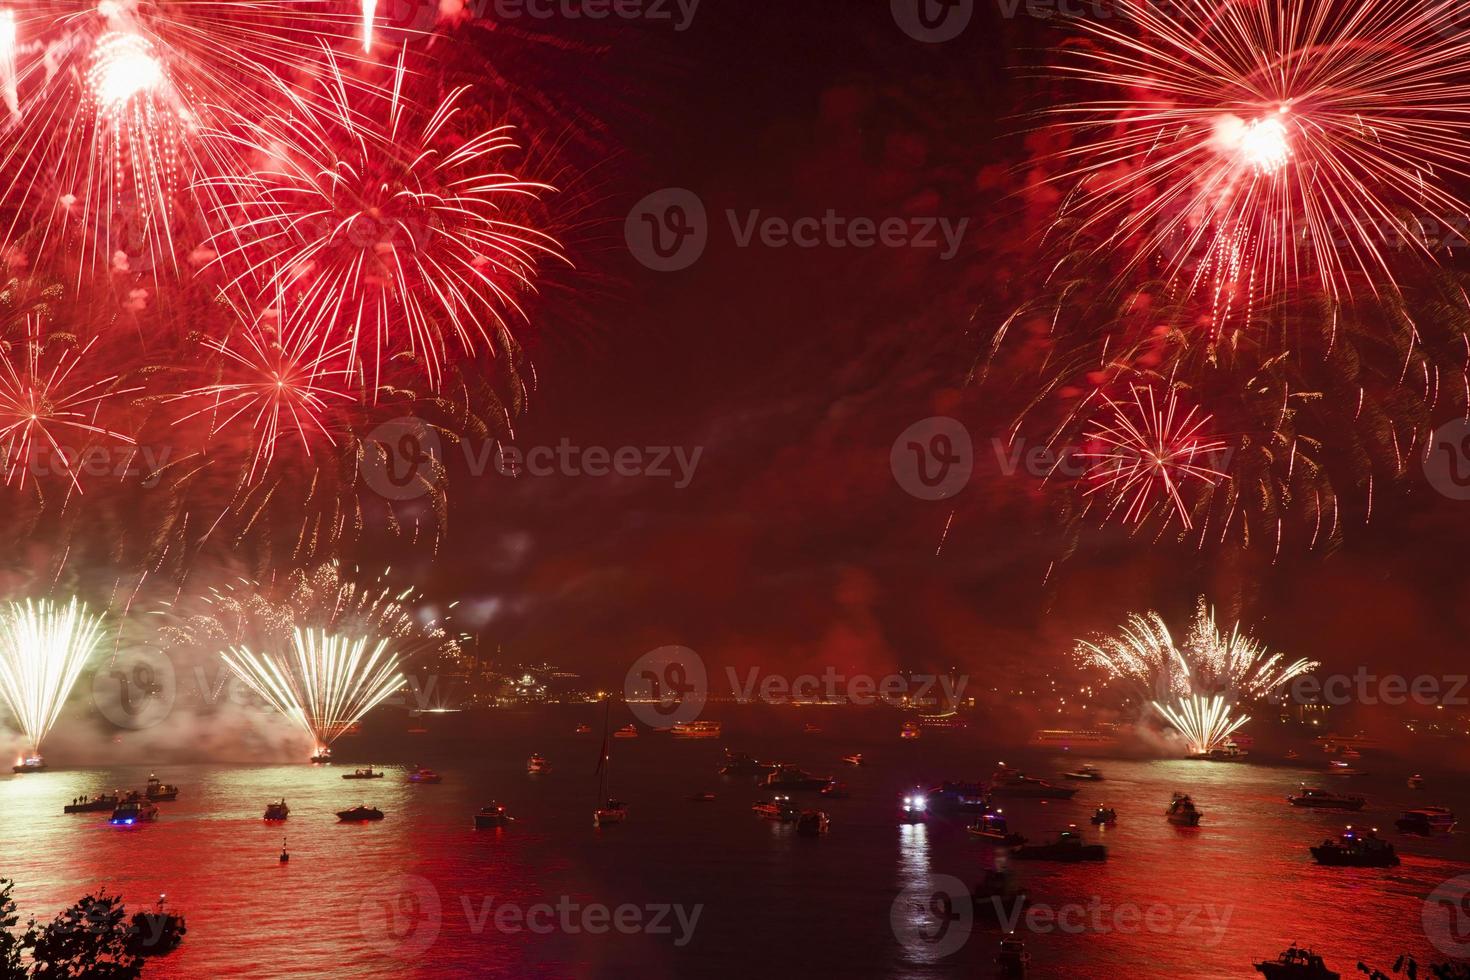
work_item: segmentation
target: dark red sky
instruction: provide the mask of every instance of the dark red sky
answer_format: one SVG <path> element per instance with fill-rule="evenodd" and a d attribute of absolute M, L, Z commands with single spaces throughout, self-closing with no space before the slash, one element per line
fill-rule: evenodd
<path fill-rule="evenodd" d="M 1459 660 L 1467 507 L 1436 499 L 1417 478 L 1405 503 L 1382 501 L 1374 528 L 1349 531 L 1346 548 L 1331 556 L 1286 556 L 1279 564 L 1163 548 L 1107 531 L 1088 537 L 1068 559 L 1052 511 L 1026 477 L 1000 477 L 983 465 L 955 504 L 923 502 L 904 494 L 889 471 L 888 450 L 905 426 L 935 413 L 967 422 L 984 462 L 997 409 L 967 379 L 981 326 L 993 324 L 1039 272 L 994 243 L 1026 232 L 1009 168 L 1026 161 L 1022 118 L 1037 96 L 1019 69 L 1050 36 L 1038 22 L 1004 21 L 991 3 L 957 41 L 920 45 L 895 27 L 887 4 L 817 0 L 788 4 L 704 0 L 687 32 L 649 24 L 546 25 L 604 53 L 558 59 L 539 84 L 551 104 L 579 104 L 607 119 L 598 166 L 563 196 L 581 209 L 569 242 L 579 270 L 561 275 L 536 312 L 534 351 L 540 385 L 519 430 L 519 445 L 681 446 L 704 451 L 691 487 L 656 479 L 455 477 L 449 538 L 436 563 L 420 563 L 435 592 L 466 594 L 461 625 L 476 626 L 513 661 L 555 660 L 617 682 L 629 663 L 650 647 L 679 642 L 715 662 L 886 671 L 899 664 L 983 669 L 1060 664 L 1075 637 L 1152 606 L 1182 619 L 1198 593 L 1245 616 L 1267 643 L 1344 668 L 1414 655 L 1427 667 Z M 777 215 L 938 216 L 971 220 L 961 253 L 949 262 L 918 249 L 738 249 L 725 225 L 724 209 Z M 693 268 L 668 274 L 643 269 L 623 246 L 623 220 L 636 200 L 667 186 L 695 190 L 712 216 L 711 245 Z M 941 553 L 935 553 L 951 510 L 958 511 Z"/>

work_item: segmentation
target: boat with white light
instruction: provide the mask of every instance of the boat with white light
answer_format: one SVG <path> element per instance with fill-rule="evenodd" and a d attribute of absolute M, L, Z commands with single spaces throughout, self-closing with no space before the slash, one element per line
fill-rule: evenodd
<path fill-rule="evenodd" d="M 1362 796 L 1337 793 L 1313 787 L 1303 786 L 1300 793 L 1286 798 L 1292 806 L 1305 808 L 1330 809 L 1357 811 L 1362 809 L 1366 803 L 1366 799 Z"/>
<path fill-rule="evenodd" d="M 672 726 L 671 733 L 674 738 L 683 739 L 703 739 L 720 737 L 722 730 L 722 725 L 719 721 L 700 720 L 689 722 L 677 722 Z"/>

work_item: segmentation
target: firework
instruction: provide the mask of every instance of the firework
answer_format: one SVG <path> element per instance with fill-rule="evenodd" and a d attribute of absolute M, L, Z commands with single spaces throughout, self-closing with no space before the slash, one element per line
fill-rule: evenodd
<path fill-rule="evenodd" d="M 1098 638 L 1096 642 L 1080 640 L 1075 651 L 1079 661 L 1085 665 L 1101 669 L 1113 680 L 1131 684 L 1140 698 L 1144 700 L 1187 691 L 1187 676 L 1180 668 L 1180 662 L 1173 639 L 1165 622 L 1157 612 L 1132 614 L 1116 634 Z"/>
<path fill-rule="evenodd" d="M 0 95 L 12 117 L 19 116 L 16 78 L 16 53 L 17 37 L 14 11 L 0 9 Z"/>
<path fill-rule="evenodd" d="M 1232 714 L 1232 706 L 1221 694 L 1207 698 L 1199 695 L 1191 695 L 1170 704 L 1154 702 L 1154 706 L 1185 739 L 1191 755 L 1206 755 L 1224 746 L 1232 735 L 1249 721 L 1249 716 Z"/>
<path fill-rule="evenodd" d="M 1291 661 L 1283 654 L 1269 652 L 1258 641 L 1241 632 L 1239 624 L 1232 626 L 1227 634 L 1217 625 L 1214 612 L 1201 597 L 1197 604 L 1195 619 L 1178 656 L 1189 674 L 1191 690 L 1208 692 L 1229 691 L 1250 698 L 1259 698 L 1271 695 L 1293 680 L 1316 668 L 1319 663 L 1302 658 Z"/>
<path fill-rule="evenodd" d="M 1444 28 L 1459 21 L 1459 0 L 1369 0 L 1351 5 L 1329 0 L 1240 3 L 1192 0 L 1161 6 L 1145 0 L 1117 0 L 1111 19 L 1077 18 L 1090 43 L 1065 47 L 1057 71 L 1093 94 L 1051 111 L 1055 124 L 1076 140 L 1060 154 L 1076 191 L 1067 210 L 1080 232 L 1094 239 L 1093 251 L 1121 254 L 1128 269 L 1158 259 L 1171 281 L 1210 288 L 1218 322 L 1236 296 L 1306 282 L 1336 297 L 1351 295 L 1359 280 L 1394 282 L 1389 253 L 1390 236 L 1404 232 L 1403 207 L 1441 223 L 1467 211 L 1452 183 L 1470 170 L 1470 144 L 1463 127 L 1470 110 L 1470 46 L 1462 33 Z M 1425 255 L 1431 249 L 1408 235 Z"/>
<path fill-rule="evenodd" d="M 79 348 L 65 348 L 57 355 L 42 341 L 39 317 L 29 316 L 26 322 L 26 335 L 17 352 L 13 346 L 0 346 L 0 467 L 7 483 L 23 486 L 34 462 L 43 455 L 65 472 L 76 489 L 82 489 L 75 467 L 80 457 L 78 447 L 62 441 L 70 436 L 100 437 L 132 445 L 134 439 L 97 423 L 97 411 L 105 401 L 137 389 L 117 389 L 115 376 L 89 382 L 76 377 L 95 340 Z"/>
<path fill-rule="evenodd" d="M 233 647 L 221 657 L 234 674 L 312 738 L 317 756 L 323 753 L 342 734 L 404 683 L 398 655 L 390 651 L 390 640 L 336 635 L 323 630 L 297 628 L 293 633 L 290 656 L 253 651 L 245 647 Z"/>
<path fill-rule="evenodd" d="M 492 170 L 494 160 L 516 148 L 506 127 L 464 134 L 453 131 L 467 87 L 454 90 L 428 113 L 402 96 L 405 70 L 400 58 L 390 92 L 350 89 L 339 71 L 323 86 L 326 108 L 310 113 L 301 95 L 282 85 L 277 94 L 288 110 L 263 117 L 238 116 L 220 138 L 269 163 L 243 175 L 230 174 L 203 181 L 227 199 L 232 229 L 214 239 L 220 265 L 237 273 L 233 282 L 264 275 L 272 292 L 286 292 L 309 319 L 347 344 L 349 371 L 364 363 L 375 400 L 387 364 L 396 357 L 412 356 L 435 389 L 442 379 L 450 336 L 470 355 L 484 346 L 504 350 L 508 345 L 509 317 L 524 317 L 516 293 L 529 289 L 539 258 L 558 254 L 553 239 L 506 217 L 548 187 Z"/>
<path fill-rule="evenodd" d="M 85 605 L 74 597 L 64 606 L 49 600 L 12 602 L 0 614 L 0 698 L 8 707 L 32 751 L 39 752 L 42 741 L 53 726 L 79 674 L 103 636 L 103 618 L 89 613 Z"/>
<path fill-rule="evenodd" d="M 1227 443 L 1204 436 L 1211 419 L 1194 408 L 1180 410 L 1177 393 L 1171 389 L 1165 402 L 1159 405 L 1152 387 L 1131 386 L 1131 400 L 1118 403 L 1105 395 L 1101 396 L 1110 414 L 1096 421 L 1087 438 L 1104 446 L 1102 452 L 1081 454 L 1081 458 L 1091 460 L 1086 476 L 1089 486 L 1085 494 L 1103 493 L 1109 500 L 1108 514 L 1121 511 L 1124 521 L 1141 525 L 1161 506 L 1179 518 L 1186 530 L 1192 528 L 1191 507 L 1182 494 L 1187 483 L 1198 480 L 1213 488 L 1226 474 L 1210 465 L 1210 458 L 1224 450 Z"/>

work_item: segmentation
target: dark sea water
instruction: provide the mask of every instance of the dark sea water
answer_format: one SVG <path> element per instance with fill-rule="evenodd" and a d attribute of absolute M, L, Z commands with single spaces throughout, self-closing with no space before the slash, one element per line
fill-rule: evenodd
<path fill-rule="evenodd" d="M 631 805 L 628 824 L 599 831 L 591 825 L 599 737 L 570 734 L 577 720 L 601 727 L 594 709 L 505 716 L 482 723 L 472 747 L 440 736 L 399 736 L 380 746 L 344 741 L 333 767 L 169 765 L 157 774 L 184 789 L 153 826 L 115 829 L 100 814 L 63 816 L 61 806 L 78 794 L 142 784 L 150 768 L 71 769 L 0 778 L 0 874 L 14 878 L 21 912 L 46 917 L 100 884 L 140 907 L 164 892 L 188 917 L 189 934 L 178 952 L 149 966 L 151 976 L 880 976 L 907 977 L 994 976 L 999 929 L 982 921 L 939 923 L 929 897 L 975 881 L 997 861 L 991 845 L 966 835 L 962 818 L 901 826 L 894 803 L 905 787 L 946 777 L 987 778 L 999 758 L 1049 778 L 1086 758 L 995 748 L 976 730 L 899 741 L 894 725 L 840 712 L 776 711 L 730 723 L 717 741 L 679 741 L 649 734 L 613 743 L 613 790 Z M 1365 754 L 1362 778 L 1331 780 L 1314 767 L 1097 759 L 1108 777 L 1066 802 L 1013 801 L 1004 805 L 1013 827 L 1035 840 L 1074 822 L 1110 848 L 1105 864 L 1013 864 L 1033 903 L 1064 913 L 1069 930 L 1021 925 L 1035 977 L 1249 977 L 1253 960 L 1273 956 L 1295 940 L 1312 945 L 1346 977 L 1361 958 L 1387 968 L 1400 951 L 1444 960 L 1425 931 L 1426 900 L 1443 882 L 1470 871 L 1466 833 L 1430 840 L 1398 836 L 1391 823 L 1403 808 L 1439 802 L 1470 817 L 1465 781 L 1420 762 L 1430 784 L 1420 792 L 1406 788 L 1407 764 Z M 813 840 L 753 816 L 749 806 L 764 795 L 750 782 L 715 775 L 726 745 L 845 779 L 853 797 L 819 804 L 833 816 L 830 836 Z M 1349 822 L 1378 827 L 1400 847 L 1403 865 L 1392 870 L 1318 868 L 1306 848 Z M 1304 780 L 1369 796 L 1362 814 L 1299 811 L 1282 799 Z M 1174 789 L 1190 791 L 1206 816 L 1198 830 L 1175 829 L 1161 815 Z M 517 822 L 505 831 L 474 831 L 471 814 L 491 799 L 505 803 Z M 387 812 L 380 824 L 339 825 L 332 812 L 366 800 Z M 343 781 L 343 770 L 368 761 L 394 766 L 382 781 Z M 1119 825 L 1097 834 L 1086 818 L 1104 800 L 1119 811 Z M 440 785 L 409 785 L 404 766 L 432 765 L 446 776 Z M 284 826 L 261 821 L 266 801 L 284 794 L 293 811 Z M 548 776 L 528 777 L 524 761 L 542 751 L 556 768 Z M 860 770 L 840 766 L 840 756 L 861 749 L 872 764 Z M 1449 912 L 1431 902 L 1430 931 L 1442 936 Z M 688 801 L 701 788 L 718 793 L 713 804 Z M 820 736 L 799 734 L 811 719 L 824 726 Z M 290 864 L 276 860 L 284 835 L 289 840 Z M 615 915 L 624 927 L 589 932 Z M 682 906 L 692 932 L 666 906 Z"/>

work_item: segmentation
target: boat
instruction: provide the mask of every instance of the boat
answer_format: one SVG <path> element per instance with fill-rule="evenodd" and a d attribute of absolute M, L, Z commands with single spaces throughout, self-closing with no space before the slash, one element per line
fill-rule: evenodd
<path fill-rule="evenodd" d="M 1099 807 L 1090 819 L 1090 822 L 1095 826 L 1110 826 L 1116 823 L 1117 819 L 1116 810 L 1110 807 Z"/>
<path fill-rule="evenodd" d="M 507 826 L 512 822 L 513 818 L 509 816 L 504 805 L 494 802 L 482 807 L 474 816 L 474 829 L 493 829 Z"/>
<path fill-rule="evenodd" d="M 364 768 L 357 768 L 351 773 L 345 773 L 340 777 L 345 780 L 353 780 L 383 778 L 384 774 L 381 770 L 376 770 L 371 766 Z"/>
<path fill-rule="evenodd" d="M 1074 825 L 1061 832 L 1056 840 L 1050 843 L 1034 845 L 1022 845 L 1014 849 L 1011 853 L 1014 858 L 1021 860 L 1039 860 L 1069 862 L 1094 861 L 1106 860 L 1106 846 L 1099 844 L 1086 844 Z"/>
<path fill-rule="evenodd" d="M 1329 970 L 1321 958 L 1310 950 L 1293 945 L 1272 961 L 1264 961 L 1254 964 L 1255 970 L 1263 975 L 1269 980 L 1340 980 L 1340 974 Z"/>
<path fill-rule="evenodd" d="M 1011 768 L 1002 763 L 999 769 L 993 774 L 990 787 L 990 795 L 994 797 L 1015 798 L 1070 799 L 1079 791 L 1074 788 L 1054 786 L 1041 779 L 1028 776 L 1023 772 Z"/>
<path fill-rule="evenodd" d="M 921 789 L 916 788 L 913 792 L 907 794 L 901 799 L 900 808 L 900 819 L 905 822 L 912 823 L 927 820 L 928 806 L 927 798 Z"/>
<path fill-rule="evenodd" d="M 283 798 L 278 801 L 269 803 L 265 810 L 263 819 L 269 821 L 279 821 L 287 819 L 290 811 L 286 802 Z"/>
<path fill-rule="evenodd" d="M 948 711 L 931 714 L 919 714 L 917 723 L 924 729 L 955 730 L 968 729 L 968 721 L 959 715 L 957 711 Z"/>
<path fill-rule="evenodd" d="M 819 791 L 833 782 L 832 778 L 815 776 L 795 766 L 783 765 L 763 778 L 759 784 L 769 789 L 786 792 L 795 791 Z"/>
<path fill-rule="evenodd" d="M 309 759 L 310 763 L 320 765 L 331 764 L 332 759 L 330 749 L 326 748 L 321 748 Z"/>
<path fill-rule="evenodd" d="M 1331 809 L 1357 811 L 1362 809 L 1367 802 L 1363 796 L 1340 794 L 1313 787 L 1303 786 L 1299 794 L 1286 797 L 1292 806 L 1308 808 Z"/>
<path fill-rule="evenodd" d="M 592 726 L 585 724 L 578 724 L 575 729 L 574 734 L 580 735 L 591 734 L 592 732 Z"/>
<path fill-rule="evenodd" d="M 1449 833 L 1455 828 L 1457 821 L 1453 812 L 1444 807 L 1432 806 L 1407 811 L 1396 822 L 1397 829 L 1401 832 L 1427 836 L 1436 833 Z"/>
<path fill-rule="evenodd" d="M 843 756 L 841 760 L 844 764 L 855 767 L 860 767 L 865 764 L 862 752 Z"/>
<path fill-rule="evenodd" d="M 850 798 L 851 794 L 847 783 L 833 781 L 819 791 L 819 795 L 824 798 L 831 799 L 845 799 Z"/>
<path fill-rule="evenodd" d="M 1098 748 L 1106 748 L 1118 745 L 1118 737 L 1110 732 L 1095 730 L 1038 730 L 1030 737 L 1030 745 L 1038 747 L 1054 747 L 1069 751 L 1075 747 Z"/>
<path fill-rule="evenodd" d="M 158 808 L 150 802 L 141 800 L 134 800 L 121 802 L 113 811 L 108 823 L 116 825 L 132 825 L 155 821 L 159 813 Z"/>
<path fill-rule="evenodd" d="M 1391 843 L 1378 838 L 1373 830 L 1362 832 L 1354 831 L 1350 826 L 1336 843 L 1330 839 L 1324 840 L 1322 844 L 1310 848 L 1313 857 L 1319 864 L 1331 866 L 1363 867 L 1385 867 L 1398 866 L 1401 862 Z"/>
<path fill-rule="evenodd" d="M 822 733 L 822 729 L 814 724 L 808 723 L 804 725 L 803 734 L 810 735 L 817 735 Z"/>
<path fill-rule="evenodd" d="M 164 784 L 154 775 L 150 774 L 145 787 L 145 794 L 148 799 L 156 802 L 163 801 L 172 801 L 177 799 L 179 789 L 176 785 Z"/>
<path fill-rule="evenodd" d="M 551 772 L 551 765 L 545 758 L 538 753 L 533 753 L 527 763 L 527 770 L 528 774 L 543 774 Z"/>
<path fill-rule="evenodd" d="M 1012 933 L 1002 939 L 996 957 L 996 962 L 1002 976 L 1017 978 L 1025 977 L 1030 963 L 1030 955 L 1025 949 L 1023 941 Z"/>
<path fill-rule="evenodd" d="M 1195 827 L 1199 824 L 1203 814 L 1196 807 L 1189 795 L 1176 792 L 1173 796 L 1171 803 L 1166 812 L 1166 816 L 1169 823 L 1179 826 Z"/>
<path fill-rule="evenodd" d="M 784 823 L 796 820 L 800 815 L 800 809 L 793 805 L 788 796 L 777 795 L 765 800 L 758 802 L 752 806 L 752 811 L 763 818 Z"/>
<path fill-rule="evenodd" d="M 337 812 L 336 815 L 341 822 L 358 822 L 377 821 L 384 819 L 384 813 L 375 807 L 370 807 L 363 804 L 353 808 Z"/>
<path fill-rule="evenodd" d="M 1410 776 L 1407 781 L 1407 787 L 1411 789 L 1422 789 L 1424 781 L 1422 775 L 1416 773 Z"/>
<path fill-rule="evenodd" d="M 674 738 L 687 739 L 702 739 L 720 737 L 722 730 L 721 722 L 702 720 L 690 722 L 677 722 L 672 726 L 671 733 Z"/>
<path fill-rule="evenodd" d="M 154 910 L 137 912 L 131 919 L 131 926 L 127 931 L 128 938 L 127 943 L 128 952 L 137 957 L 166 956 L 180 945 L 187 930 L 184 916 L 167 911 L 165 907 L 166 895 L 160 895 Z"/>
<path fill-rule="evenodd" d="M 904 740 L 909 740 L 918 739 L 921 734 L 919 727 L 911 721 L 903 725 L 900 731 L 900 738 Z"/>
<path fill-rule="evenodd" d="M 612 737 L 618 739 L 630 739 L 640 737 L 636 725 L 630 724 L 619 729 L 613 733 Z"/>
<path fill-rule="evenodd" d="M 695 802 L 712 802 L 716 800 L 716 794 L 706 791 L 702 791 L 691 794 L 690 801 Z"/>
<path fill-rule="evenodd" d="M 950 812 L 984 812 L 990 808 L 989 798 L 983 785 L 977 782 L 945 781 L 928 789 L 927 795 L 928 805 L 931 810 Z"/>
<path fill-rule="evenodd" d="M 1095 765 L 1089 764 L 1084 764 L 1076 770 L 1063 773 L 1064 778 L 1073 780 L 1094 781 L 1102 781 L 1104 777 L 1100 770 Z"/>
<path fill-rule="evenodd" d="M 1336 776 L 1355 776 L 1364 775 L 1366 773 L 1353 767 L 1347 761 L 1339 760 L 1333 760 L 1329 762 L 1328 774 Z"/>
<path fill-rule="evenodd" d="M 967 826 L 967 832 L 974 836 L 996 841 L 1005 846 L 1017 846 L 1026 842 L 1026 838 L 1021 834 L 1010 831 L 1002 810 L 984 813 L 975 823 Z"/>
<path fill-rule="evenodd" d="M 432 769 L 426 768 L 419 768 L 408 774 L 407 781 L 414 783 L 431 783 L 436 784 L 442 782 L 442 776 Z"/>
<path fill-rule="evenodd" d="M 1354 748 L 1346 747 L 1340 753 L 1340 758 L 1346 760 L 1356 760 L 1361 759 L 1361 752 Z"/>
<path fill-rule="evenodd" d="M 1236 762 L 1243 761 L 1248 754 L 1235 741 L 1227 741 L 1223 745 L 1202 753 L 1195 753 L 1189 757 L 1195 760 L 1225 762 Z"/>
<path fill-rule="evenodd" d="M 764 762 L 756 759 L 747 753 L 741 752 L 732 752 L 726 748 L 725 753 L 725 761 L 719 770 L 720 775 L 733 776 L 763 776 L 772 772 L 779 768 L 777 763 Z"/>
<path fill-rule="evenodd" d="M 610 767 L 611 745 L 608 735 L 611 703 L 609 699 L 605 716 L 604 735 L 597 767 L 599 781 L 597 798 L 600 802 L 594 811 L 594 828 L 624 823 L 627 818 L 627 804 L 610 796 Z M 623 732 L 631 731 L 636 736 L 636 729 L 630 725 L 612 734 L 614 738 L 624 737 Z"/>
<path fill-rule="evenodd" d="M 43 772 L 48 768 L 40 755 L 30 755 L 19 760 L 17 764 L 12 767 L 12 772 L 17 774 Z"/>
<path fill-rule="evenodd" d="M 115 809 L 121 800 L 117 793 L 111 794 L 101 794 L 95 797 L 81 797 L 74 799 L 71 803 L 64 806 L 63 813 L 68 814 L 111 811 Z"/>
<path fill-rule="evenodd" d="M 817 837 L 825 835 L 829 832 L 830 822 L 829 816 L 825 811 L 817 810 L 803 810 L 796 820 L 796 829 L 798 836 Z"/>

